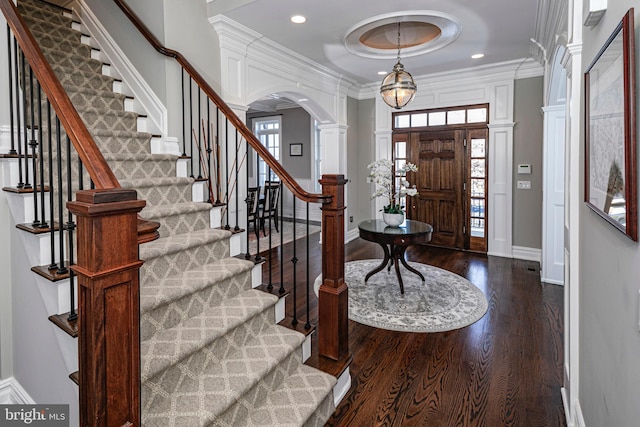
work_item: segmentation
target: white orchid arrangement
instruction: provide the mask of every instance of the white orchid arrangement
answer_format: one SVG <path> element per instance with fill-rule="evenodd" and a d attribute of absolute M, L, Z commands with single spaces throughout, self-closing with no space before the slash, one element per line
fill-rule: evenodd
<path fill-rule="evenodd" d="M 395 170 L 395 177 L 399 177 L 400 187 L 396 189 L 394 176 L 393 161 L 386 159 L 382 159 L 367 165 L 370 172 L 366 182 L 377 184 L 375 192 L 371 195 L 371 199 L 378 197 L 386 197 L 389 203 L 382 209 L 386 213 L 402 213 L 404 208 L 400 203 L 400 199 L 404 196 L 417 196 L 418 192 L 415 185 L 412 186 L 406 179 L 407 172 L 415 172 L 419 169 L 416 165 L 407 162 L 402 167 Z"/>

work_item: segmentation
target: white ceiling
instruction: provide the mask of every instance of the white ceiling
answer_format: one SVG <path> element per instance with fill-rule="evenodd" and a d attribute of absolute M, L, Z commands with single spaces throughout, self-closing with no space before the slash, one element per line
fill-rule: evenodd
<path fill-rule="evenodd" d="M 378 75 L 378 71 L 391 71 L 396 59 L 374 59 L 361 57 L 348 51 L 344 44 L 344 37 L 349 29 L 374 17 L 406 11 L 431 11 L 453 15 L 461 24 L 461 33 L 455 41 L 439 50 L 401 59 L 406 70 L 417 76 L 521 59 L 529 57 L 530 40 L 534 35 L 538 0 L 289 0 L 207 0 L 209 16 L 221 14 L 261 34 L 265 37 L 289 49 L 362 84 L 381 81 L 383 77 Z M 307 17 L 306 24 L 292 24 L 289 18 L 297 13 Z M 484 53 L 484 59 L 472 59 L 471 54 Z"/>

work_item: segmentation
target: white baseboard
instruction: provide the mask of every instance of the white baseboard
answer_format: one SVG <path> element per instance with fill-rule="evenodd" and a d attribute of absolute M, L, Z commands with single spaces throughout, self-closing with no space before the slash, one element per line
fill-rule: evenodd
<path fill-rule="evenodd" d="M 534 261 L 541 262 L 541 249 L 532 248 L 516 246 L 512 246 L 512 257 L 516 259 Z"/>
<path fill-rule="evenodd" d="M 353 229 L 348 231 L 345 236 L 345 244 L 348 243 L 353 240 L 357 239 L 359 236 L 359 231 L 357 227 Z"/>
<path fill-rule="evenodd" d="M 11 377 L 7 379 L 0 381 L 0 404 L 34 404 L 36 403 L 22 387 L 15 378 Z"/>

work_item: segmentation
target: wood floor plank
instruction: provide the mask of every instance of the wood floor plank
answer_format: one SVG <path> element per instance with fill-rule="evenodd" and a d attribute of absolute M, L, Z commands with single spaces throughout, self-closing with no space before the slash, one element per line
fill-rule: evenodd
<path fill-rule="evenodd" d="M 326 425 L 330 427 L 347 426 L 438 426 L 477 426 L 558 427 L 566 425 L 561 398 L 563 351 L 563 287 L 540 283 L 539 263 L 442 249 L 426 246 L 413 246 L 406 251 L 407 260 L 433 265 L 463 276 L 483 291 L 488 301 L 488 310 L 484 317 L 472 325 L 458 330 L 438 333 L 410 333 L 387 331 L 349 321 L 352 386 Z M 296 311 L 302 322 L 306 321 L 306 245 L 299 245 L 295 256 L 298 260 Z M 292 252 L 290 244 L 271 253 L 276 265 L 272 266 L 274 281 L 280 282 L 279 260 L 283 259 L 282 277 L 288 290 L 293 288 L 291 266 Z M 346 246 L 346 260 L 383 258 L 379 245 L 357 239 Z M 310 240 L 309 263 L 311 285 L 321 270 L 321 249 L 313 236 Z M 317 317 L 317 300 L 311 290 L 309 297 L 311 324 Z M 292 301 L 288 301 L 287 316 L 293 313 Z M 263 277 L 267 278 L 268 266 L 264 265 Z"/>

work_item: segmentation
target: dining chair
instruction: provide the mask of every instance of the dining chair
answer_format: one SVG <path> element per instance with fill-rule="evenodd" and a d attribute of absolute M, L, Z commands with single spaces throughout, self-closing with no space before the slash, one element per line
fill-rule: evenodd
<path fill-rule="evenodd" d="M 272 219 L 275 226 L 276 231 L 279 232 L 278 223 L 278 206 L 281 189 L 281 181 L 266 181 L 264 187 L 264 198 L 259 207 L 259 223 L 265 237 L 266 235 L 265 224 L 267 220 Z"/>
<path fill-rule="evenodd" d="M 259 233 L 258 226 L 258 217 L 259 199 L 261 186 L 251 187 L 247 188 L 247 196 L 245 200 L 247 204 L 247 229 L 249 226 L 249 224 L 253 224 L 254 231 L 257 238 Z"/>

